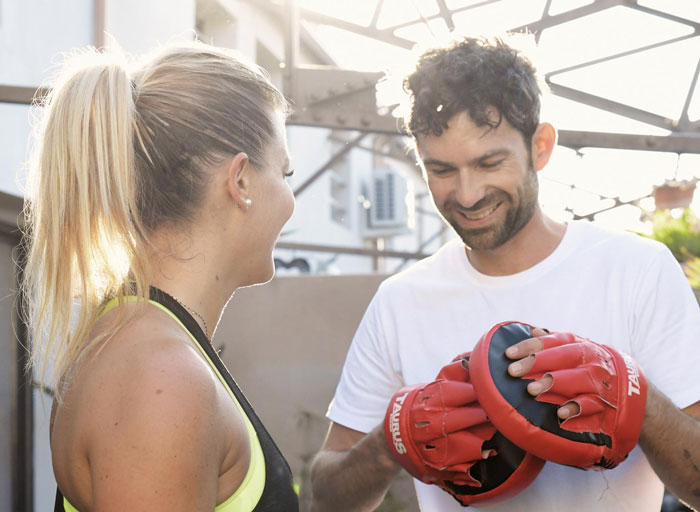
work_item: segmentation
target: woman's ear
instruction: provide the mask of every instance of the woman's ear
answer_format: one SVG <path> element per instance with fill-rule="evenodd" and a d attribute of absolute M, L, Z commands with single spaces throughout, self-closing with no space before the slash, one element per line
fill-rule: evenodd
<path fill-rule="evenodd" d="M 249 195 L 251 180 L 251 174 L 254 170 L 246 153 L 240 152 L 231 159 L 227 172 L 227 190 L 232 200 L 238 208 L 245 209 L 250 205 Z"/>
<path fill-rule="evenodd" d="M 557 136 L 556 131 L 552 125 L 548 123 L 541 123 L 537 128 L 532 138 L 532 146 L 531 151 L 534 168 L 538 171 L 543 169 L 549 161 L 556 143 Z"/>

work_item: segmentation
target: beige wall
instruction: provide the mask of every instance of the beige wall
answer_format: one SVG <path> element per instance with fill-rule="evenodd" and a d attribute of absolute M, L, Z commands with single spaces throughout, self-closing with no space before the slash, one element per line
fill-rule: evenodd
<path fill-rule="evenodd" d="M 297 482 L 303 485 L 307 478 L 311 459 L 319 449 L 328 427 L 325 412 L 334 392 L 350 342 L 364 312 L 379 284 L 387 276 L 379 275 L 345 276 L 280 277 L 265 285 L 239 290 L 229 304 L 214 338 L 214 346 L 223 348 L 222 358 L 289 461 Z M 387 511 L 418 511 L 411 481 L 404 472 L 390 492 L 381 509 Z"/>

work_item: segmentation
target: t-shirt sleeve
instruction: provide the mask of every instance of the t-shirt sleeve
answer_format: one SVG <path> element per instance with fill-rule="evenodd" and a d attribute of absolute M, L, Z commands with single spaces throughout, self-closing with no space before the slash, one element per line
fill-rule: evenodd
<path fill-rule="evenodd" d="M 700 366 L 700 308 L 681 268 L 668 249 L 664 247 L 642 272 L 634 299 L 634 325 L 632 333 L 632 354 L 640 364 L 647 379 L 674 402 L 677 407 L 684 408 L 700 400 L 700 380 L 695 377 Z"/>
<path fill-rule="evenodd" d="M 336 392 L 327 412 L 327 417 L 334 422 L 349 428 L 367 433 L 377 426 L 383 420 L 387 406 L 392 396 L 403 385 L 395 341 L 387 332 L 384 325 L 389 322 L 383 299 L 384 286 L 382 285 L 371 302 L 355 334 L 345 362 Z"/>

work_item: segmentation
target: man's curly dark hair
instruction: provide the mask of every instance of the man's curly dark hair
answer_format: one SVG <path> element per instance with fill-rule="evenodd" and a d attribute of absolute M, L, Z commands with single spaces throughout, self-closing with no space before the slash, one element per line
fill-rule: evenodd
<path fill-rule="evenodd" d="M 490 39 L 469 37 L 453 42 L 449 46 L 429 49 L 419 57 L 415 70 L 404 79 L 403 87 L 410 97 L 410 113 L 405 122 L 407 131 L 415 137 L 430 134 L 438 136 L 448 127 L 448 121 L 457 114 L 466 110 L 477 126 L 488 126 L 492 129 L 498 128 L 504 116 L 508 123 L 523 134 L 525 142 L 529 143 L 539 123 L 540 105 L 540 89 L 534 66 L 527 58 L 498 38 Z M 489 116 L 489 107 L 496 107 L 499 117 Z"/>

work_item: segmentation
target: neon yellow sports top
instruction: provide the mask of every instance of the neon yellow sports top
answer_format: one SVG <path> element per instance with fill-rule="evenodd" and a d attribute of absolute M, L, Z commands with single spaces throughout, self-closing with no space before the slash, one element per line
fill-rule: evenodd
<path fill-rule="evenodd" d="M 177 316 L 165 306 L 154 300 L 148 301 L 166 313 L 185 330 L 191 338 L 219 379 L 236 405 L 245 423 L 251 448 L 250 464 L 246 476 L 237 490 L 227 499 L 215 508 L 215 512 L 250 512 L 254 510 L 262 495 L 265 485 L 266 471 L 263 451 L 255 429 L 246 413 L 217 367 L 195 337 Z M 118 306 L 118 299 L 115 298 L 109 301 L 99 315 L 101 316 Z M 63 505 L 65 512 L 79 512 L 64 497 Z M 126 300 L 137 300 L 137 297 L 126 297 Z"/>

